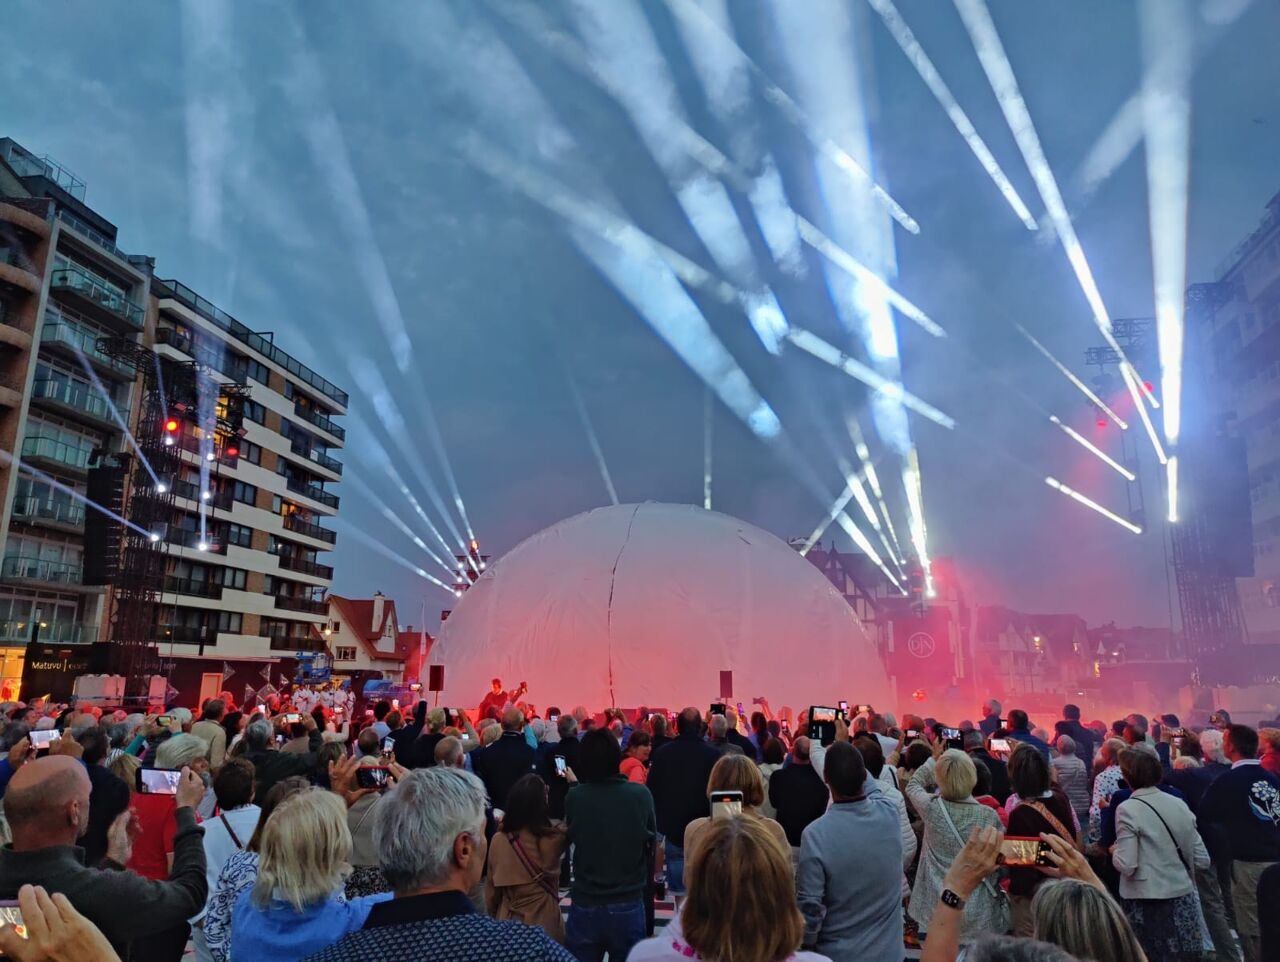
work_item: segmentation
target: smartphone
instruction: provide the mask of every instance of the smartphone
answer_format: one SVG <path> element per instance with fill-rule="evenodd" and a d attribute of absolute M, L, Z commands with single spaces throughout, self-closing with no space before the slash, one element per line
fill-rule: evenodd
<path fill-rule="evenodd" d="M 464 731 L 461 735 L 461 739 L 464 741 L 470 741 L 470 735 Z"/>
<path fill-rule="evenodd" d="M 342 714 L 344 709 L 340 706 L 333 708 L 333 713 L 336 715 Z"/>
<path fill-rule="evenodd" d="M 1184 737 L 1181 735 L 1175 735 L 1172 739 L 1172 744 L 1175 750 L 1180 751 L 1183 743 Z"/>
<path fill-rule="evenodd" d="M 727 818 L 742 814 L 743 792 L 736 790 L 730 791 L 718 791 L 712 792 L 710 797 L 711 805 L 711 816 L 713 820 Z"/>
<path fill-rule="evenodd" d="M 139 768 L 136 773 L 136 789 L 141 794 L 176 795 L 181 774 L 178 770 Z"/>
<path fill-rule="evenodd" d="M 169 727 L 171 724 L 171 716 L 166 714 L 157 717 L 157 724 L 162 727 Z"/>
<path fill-rule="evenodd" d="M 838 706 L 841 712 L 847 717 L 849 712 L 849 704 L 847 700 L 842 700 L 838 702 Z"/>
<path fill-rule="evenodd" d="M 921 738 L 921 732 L 917 730 L 905 730 L 905 739 L 909 742 Z"/>
<path fill-rule="evenodd" d="M 948 727 L 941 727 L 940 734 L 947 748 L 963 749 L 963 738 L 960 729 Z"/>
<path fill-rule="evenodd" d="M 828 745 L 835 740 L 835 724 L 839 709 L 833 707 L 819 706 L 811 706 L 808 713 L 808 728 L 807 735 L 812 739 L 819 740 L 821 744 Z"/>
<path fill-rule="evenodd" d="M 782 719 L 780 723 L 780 730 L 785 732 L 789 732 L 790 730 L 789 722 L 785 719 Z"/>
<path fill-rule="evenodd" d="M 382 750 L 384 754 L 390 754 L 394 752 L 395 746 L 395 740 L 389 736 L 383 739 Z"/>
<path fill-rule="evenodd" d="M 285 723 L 290 724 L 300 723 L 302 721 L 302 717 L 301 713 L 295 712 L 289 712 L 284 715 L 284 719 Z"/>
<path fill-rule="evenodd" d="M 737 713 L 741 716 L 745 714 L 744 710 L 743 703 L 737 701 L 736 706 Z"/>
<path fill-rule="evenodd" d="M 390 771 L 389 767 L 381 766 L 367 766 L 361 765 L 356 770 L 357 784 L 359 788 L 372 788 L 380 790 L 384 790 L 389 783 Z"/>
<path fill-rule="evenodd" d="M 37 753 L 46 752 L 50 749 L 53 743 L 59 741 L 61 737 L 61 733 L 55 729 L 50 729 L 46 730 L 34 730 L 29 732 L 30 743 Z"/>
<path fill-rule="evenodd" d="M 556 713 L 551 713 L 548 717 L 549 722 L 553 723 L 557 723 L 560 716 Z M 649 716 L 652 717 L 652 715 Z"/>
<path fill-rule="evenodd" d="M 275 736 L 275 740 L 278 745 L 282 745 L 285 743 L 286 739 L 285 735 L 280 734 Z"/>
<path fill-rule="evenodd" d="M 990 742 L 990 751 L 993 755 L 1008 756 L 1011 752 L 1011 747 L 1007 739 L 999 739 L 993 738 Z"/>
<path fill-rule="evenodd" d="M 1006 836 L 999 847 L 1005 864 L 1015 866 L 1049 866 L 1053 864 L 1047 854 L 1052 851 L 1049 843 L 1039 838 Z"/>
<path fill-rule="evenodd" d="M 710 706 L 710 714 L 715 715 L 717 714 L 721 715 L 725 714 L 726 707 L 725 703 L 712 703 Z"/>
<path fill-rule="evenodd" d="M 870 704 L 859 704 L 854 706 L 854 715 L 868 714 L 874 710 Z"/>
<path fill-rule="evenodd" d="M 17 901 L 0 901 L 0 924 L 11 926 L 20 939 L 29 939 L 28 933 Z"/>
<path fill-rule="evenodd" d="M 564 756 L 555 756 L 554 760 L 556 772 L 560 777 L 566 777 L 565 775 L 567 764 Z"/>

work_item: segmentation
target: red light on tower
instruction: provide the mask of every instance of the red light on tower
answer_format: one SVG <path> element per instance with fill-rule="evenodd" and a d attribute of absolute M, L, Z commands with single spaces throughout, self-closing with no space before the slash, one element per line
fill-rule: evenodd
<path fill-rule="evenodd" d="M 916 701 L 921 702 L 925 700 L 927 696 L 925 689 L 915 689 L 912 694 L 912 698 Z"/>
<path fill-rule="evenodd" d="M 179 423 L 176 419 L 170 418 L 165 423 L 164 427 L 167 432 L 174 433 L 179 429 Z"/>
<path fill-rule="evenodd" d="M 1108 421 L 1104 418 L 1098 418 L 1096 421 L 1096 426 L 1099 428 L 1106 428 Z"/>
<path fill-rule="evenodd" d="M 1154 386 L 1152 382 L 1148 381 L 1143 382 L 1145 390 L 1148 394 L 1152 394 L 1154 391 Z"/>
<path fill-rule="evenodd" d="M 231 445 L 225 448 L 224 453 L 227 458 L 237 458 L 240 454 L 238 447 L 234 445 Z"/>

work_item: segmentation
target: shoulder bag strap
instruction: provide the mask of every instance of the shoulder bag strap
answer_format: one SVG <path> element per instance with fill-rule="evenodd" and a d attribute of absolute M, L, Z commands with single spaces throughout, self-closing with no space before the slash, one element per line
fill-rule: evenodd
<path fill-rule="evenodd" d="M 542 869 L 538 868 L 524 848 L 516 834 L 512 833 L 505 833 L 508 840 L 514 852 L 524 868 L 530 875 L 533 881 L 540 885 L 558 904 L 559 901 L 559 890 L 557 885 L 550 880 Z"/>
<path fill-rule="evenodd" d="M 235 832 L 226 816 L 224 811 L 219 816 L 231 839 L 238 850 L 243 850 L 244 846 Z"/>
<path fill-rule="evenodd" d="M 1195 885 L 1195 877 L 1193 869 L 1188 863 L 1176 838 L 1167 822 L 1155 807 L 1144 798 L 1135 798 L 1131 796 L 1125 801 L 1138 801 L 1142 803 L 1154 813 L 1164 827 L 1177 852 L 1179 860 Z"/>
<path fill-rule="evenodd" d="M 1062 838 L 1072 841 L 1078 847 L 1075 833 L 1068 828 L 1042 803 L 1036 800 L 1023 802 L 1041 815 Z"/>
<path fill-rule="evenodd" d="M 941 796 L 935 796 L 933 804 L 939 806 L 945 820 L 950 830 L 962 848 L 967 844 L 951 817 L 945 801 Z M 983 884 L 998 901 L 1003 892 L 995 882 L 989 876 L 983 879 Z"/>

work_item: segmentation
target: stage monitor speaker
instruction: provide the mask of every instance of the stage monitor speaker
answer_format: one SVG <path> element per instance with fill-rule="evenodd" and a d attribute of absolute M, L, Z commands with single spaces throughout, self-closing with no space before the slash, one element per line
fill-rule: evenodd
<path fill-rule="evenodd" d="M 1234 577 L 1251 577 L 1255 574 L 1250 482 L 1245 440 L 1234 437 L 1216 438 L 1221 453 L 1213 459 L 1217 476 L 1216 518 L 1212 530 L 1218 540 L 1218 553 L 1228 574 Z"/>
<path fill-rule="evenodd" d="M 719 674 L 720 676 L 720 698 L 727 700 L 733 698 L 733 674 L 732 670 L 721 670 Z"/>
<path fill-rule="evenodd" d="M 102 511 L 88 510 L 85 515 L 83 570 L 82 583 L 87 586 L 114 585 L 118 580 L 124 531 L 124 526 L 113 517 Z M 124 489 L 126 468 L 114 466 L 103 466 L 91 469 L 88 473 L 86 495 L 88 500 L 107 508 L 116 518 L 124 514 Z"/>
<path fill-rule="evenodd" d="M 439 692 L 444 690 L 444 665 L 429 665 L 429 672 L 428 691 L 433 692 Z"/>

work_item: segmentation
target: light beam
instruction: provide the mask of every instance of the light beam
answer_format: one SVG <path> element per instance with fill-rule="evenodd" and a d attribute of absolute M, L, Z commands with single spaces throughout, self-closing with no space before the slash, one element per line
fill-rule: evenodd
<path fill-rule="evenodd" d="M 1063 422 L 1055 415 L 1050 415 L 1049 420 L 1053 423 L 1070 438 L 1089 451 L 1121 475 L 1128 481 L 1133 481 L 1137 478 L 1133 472 L 1112 458 L 1082 435 Z"/>
<path fill-rule="evenodd" d="M 1143 534 L 1143 529 L 1054 478 L 1050 476 L 1044 478 L 1044 483 L 1135 534 Z"/>

